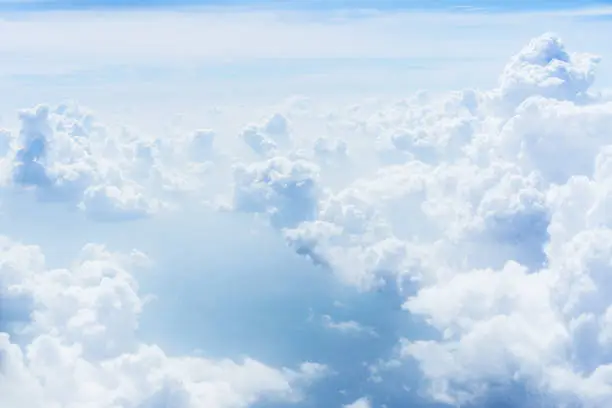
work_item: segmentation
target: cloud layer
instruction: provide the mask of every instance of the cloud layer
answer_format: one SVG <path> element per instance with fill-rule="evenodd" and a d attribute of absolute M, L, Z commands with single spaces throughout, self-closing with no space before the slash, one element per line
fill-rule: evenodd
<path fill-rule="evenodd" d="M 507 63 L 494 90 L 460 90 L 440 95 L 423 91 L 401 101 L 374 101 L 323 113 L 307 102 L 285 104 L 232 137 L 237 147 L 231 150 L 215 130 L 204 128 L 169 139 L 103 125 L 79 106 L 40 106 L 20 112 L 20 129 L 0 132 L 0 175 L 3 201 L 24 196 L 43 205 L 57 201 L 100 222 L 133 220 L 200 205 L 223 211 L 257 214 L 283 235 L 289 246 L 362 294 L 392 284 L 403 298 L 405 319 L 419 319 L 437 334 L 425 340 L 397 339 L 397 360 L 417 363 L 429 399 L 448 404 L 485 404 L 495 393 L 522 389 L 531 404 L 535 399 L 563 406 L 603 407 L 612 403 L 612 299 L 611 295 L 612 226 L 608 216 L 612 186 L 612 101 L 592 89 L 599 57 L 568 51 L 557 36 L 548 33 L 533 39 Z M 143 253 L 115 254 L 98 245 L 88 245 L 69 269 L 48 268 L 40 248 L 2 239 L 0 294 L 9 302 L 25 297 L 31 304 L 31 317 L 18 332 L 0 334 L 3 357 L 0 402 L 6 406 L 24 407 L 23 392 L 32 397 L 28 406 L 87 407 L 155 407 L 163 401 L 173 407 L 246 407 L 263 398 L 297 402 L 304 387 L 325 374 L 326 367 L 311 362 L 294 369 L 274 368 L 249 358 L 241 362 L 170 356 L 155 344 L 142 344 L 134 333 L 145 302 L 131 272 L 149 262 Z M 329 330 L 376 337 L 378 333 L 356 321 L 342 321 L 326 314 L 319 323 Z M 377 404 L 366 396 L 345 407 L 373 407 Z"/>
<path fill-rule="evenodd" d="M 378 152 L 376 173 L 353 181 L 340 190 L 330 191 L 321 186 L 317 201 L 308 206 L 318 210 L 314 220 L 297 212 L 293 214 L 303 222 L 283 229 L 290 245 L 336 273 L 344 281 L 367 291 L 390 278 L 408 292 L 404 308 L 439 331 L 441 338 L 424 341 L 402 340 L 401 356 L 416 359 L 427 381 L 431 398 L 451 404 L 477 402 L 497 388 L 527 387 L 560 403 L 580 401 L 581 406 L 604 406 L 612 399 L 605 373 L 609 370 L 608 329 L 610 299 L 607 294 L 609 224 L 605 215 L 612 104 L 589 90 L 599 58 L 590 55 L 569 53 L 555 35 L 542 35 L 532 41 L 508 62 L 499 79 L 499 88 L 484 92 L 462 91 L 439 97 L 421 93 L 411 100 L 380 109 L 368 118 L 353 120 L 354 137 L 368 138 Z M 280 202 L 268 214 L 287 210 Z M 249 211 L 264 212 L 254 205 Z M 410 293 L 416 280 L 418 289 Z"/>

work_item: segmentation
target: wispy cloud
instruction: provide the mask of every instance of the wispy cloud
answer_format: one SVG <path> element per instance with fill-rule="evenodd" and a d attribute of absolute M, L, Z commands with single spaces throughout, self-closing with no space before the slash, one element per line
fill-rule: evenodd
<path fill-rule="evenodd" d="M 337 331 L 344 334 L 351 335 L 364 335 L 376 337 L 378 336 L 374 329 L 363 325 L 353 320 L 339 321 L 334 320 L 330 315 L 323 315 L 321 319 L 324 327 L 331 330 Z"/>
<path fill-rule="evenodd" d="M 393 69 L 393 76 L 401 75 L 406 68 L 392 64 L 394 60 L 433 71 L 431 84 L 441 81 L 457 83 L 483 77 L 477 70 L 492 72 L 502 66 L 506 57 L 503 50 L 516 48 L 546 27 L 547 31 L 580 33 L 572 37 L 572 46 L 583 49 L 607 49 L 600 33 L 610 31 L 606 21 L 586 22 L 576 18 L 582 11 L 562 13 L 551 11 L 530 11 L 518 17 L 511 11 L 497 14 L 387 11 L 362 12 L 358 18 L 344 9 L 324 14 L 315 11 L 277 10 L 246 11 L 239 9 L 211 9 L 190 13 L 171 11 L 126 11 L 119 13 L 108 11 L 53 11 L 37 14 L 5 14 L 0 24 L 0 35 L 11 40 L 0 43 L 0 54 L 5 62 L 0 69 L 3 74 L 60 74 L 108 70 L 119 67 L 167 67 L 182 72 L 175 77 L 182 78 L 186 72 L 195 73 L 208 64 L 262 60 L 294 61 L 298 68 L 301 61 L 313 60 L 344 61 L 358 71 L 366 60 L 386 61 L 383 70 Z M 344 69 L 335 79 L 353 75 Z M 604 58 L 603 73 L 608 72 L 606 66 L 612 58 Z M 607 81 L 604 73 L 599 81 Z M 248 72 L 245 66 L 240 75 Z"/>

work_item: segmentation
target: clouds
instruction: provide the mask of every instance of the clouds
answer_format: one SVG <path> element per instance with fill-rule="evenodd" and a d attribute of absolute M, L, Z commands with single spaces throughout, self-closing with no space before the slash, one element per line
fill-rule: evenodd
<path fill-rule="evenodd" d="M 286 117 L 279 113 L 276 113 L 265 120 L 260 124 L 252 124 L 246 127 L 242 132 L 240 136 L 243 142 L 256 154 L 265 157 L 271 157 L 275 155 L 279 148 L 286 148 L 290 146 L 290 134 L 289 123 Z"/>
<path fill-rule="evenodd" d="M 367 398 L 361 398 L 350 404 L 344 405 L 344 408 L 369 408 L 372 406 Z"/>
<path fill-rule="evenodd" d="M 499 92 L 502 98 L 509 102 L 515 104 L 530 96 L 537 95 L 555 99 L 579 101 L 587 96 L 586 92 L 593 82 L 595 77 L 595 69 L 600 60 L 597 56 L 579 53 L 570 55 L 565 49 L 559 38 L 553 34 L 546 34 L 532 40 L 521 52 L 515 55 L 506 66 L 500 78 Z"/>
<path fill-rule="evenodd" d="M 378 170 L 335 190 L 319 190 L 315 218 L 282 227 L 290 245 L 336 274 L 343 282 L 366 291 L 392 280 L 407 294 L 404 309 L 439 331 L 440 338 L 414 341 L 406 339 L 401 342 L 401 356 L 415 360 L 428 382 L 429 395 L 435 400 L 451 404 L 482 403 L 500 388 L 509 391 L 518 387 L 561 404 L 577 401 L 583 406 L 603 406 L 611 401 L 605 374 L 610 365 L 609 332 L 608 262 L 607 168 L 612 110 L 608 102 L 589 91 L 598 57 L 567 53 L 560 39 L 548 34 L 534 39 L 509 61 L 500 78 L 500 86 L 489 91 L 464 91 L 442 96 L 422 94 L 407 103 L 385 106 L 368 118 L 354 120 L 361 141 L 397 154 L 377 155 Z"/>
<path fill-rule="evenodd" d="M 214 134 L 209 130 L 200 130 L 190 135 L 184 135 L 179 144 L 157 137 L 151 137 L 124 129 L 109 128 L 98 122 L 91 113 L 74 105 L 60 105 L 54 108 L 44 105 L 24 110 L 19 115 L 21 126 L 18 132 L 5 134 L 6 146 L 3 159 L 3 188 L 31 193 L 37 200 L 67 203 L 84 211 L 91 217 L 99 220 L 113 221 L 143 218 L 168 208 L 180 194 L 187 194 L 200 186 L 209 168 L 209 162 L 216 158 L 213 146 Z"/>
<path fill-rule="evenodd" d="M 110 217 L 120 214 L 129 218 L 143 216 L 155 210 L 157 203 L 145 200 L 142 196 L 142 187 L 123 175 L 127 167 L 134 168 L 140 160 L 146 162 L 146 155 L 137 144 L 120 146 L 114 141 L 108 138 L 104 128 L 96 123 L 91 115 L 65 106 L 61 106 L 52 111 L 49 107 L 43 105 L 31 110 L 25 110 L 20 113 L 21 127 L 18 138 L 13 142 L 15 150 L 13 162 L 12 181 L 15 186 L 33 189 L 38 197 L 45 201 L 68 201 L 76 203 L 95 216 Z"/>
<path fill-rule="evenodd" d="M 264 119 L 234 124 L 232 132 L 202 122 L 192 129 L 151 135 L 101 124 L 93 115 L 76 106 L 39 106 L 19 113 L 20 128 L 0 133 L 2 200 L 10 200 L 20 193 L 44 206 L 57 201 L 98 221 L 122 221 L 150 217 L 220 201 L 226 213 L 254 214 L 266 221 L 297 254 L 306 257 L 357 297 L 376 291 L 403 298 L 402 316 L 426 324 L 434 335 L 388 330 L 394 338 L 379 340 L 397 344 L 395 359 L 418 366 L 427 399 L 447 404 L 482 405 L 497 393 L 519 389 L 546 402 L 594 407 L 610 405 L 612 397 L 608 373 L 612 359 L 611 250 L 610 200 L 612 104 L 592 89 L 599 57 L 567 51 L 559 36 L 544 34 L 533 39 L 508 60 L 494 88 L 443 93 L 422 92 L 398 101 L 381 99 L 348 108 L 314 109 L 311 103 L 285 105 L 250 114 Z M 328 372 L 325 366 L 309 362 L 292 369 L 271 367 L 253 358 L 235 361 L 173 355 L 156 344 L 147 344 L 138 339 L 138 321 L 146 302 L 132 272 L 150 262 L 143 253 L 118 254 L 96 245 L 88 245 L 70 268 L 49 268 L 40 249 L 6 240 L 2 241 L 2 289 L 9 298 L 24 296 L 32 300 L 32 314 L 25 331 L 0 337 L 6 358 L 2 370 L 9 388 L 0 395 L 11 406 L 20 404 L 18 389 L 59 406 L 154 407 L 162 401 L 173 406 L 246 407 L 270 397 L 286 403 L 300 401 L 304 388 Z M 343 338 L 384 336 L 357 316 L 338 317 L 323 313 L 322 326 Z M 356 399 L 367 391 L 352 389 L 350 407 L 380 406 L 376 397 Z M 363 367 L 373 367 L 373 361 L 362 361 Z"/>
<path fill-rule="evenodd" d="M 344 334 L 349 335 L 361 335 L 372 336 L 376 337 L 377 335 L 375 331 L 372 328 L 361 325 L 360 323 L 353 320 L 343 321 L 336 321 L 329 315 L 323 315 L 321 320 L 325 328 Z"/>
<path fill-rule="evenodd" d="M 163 94 L 180 89 L 182 102 L 190 94 L 189 106 L 214 92 L 217 99 L 230 87 L 237 93 L 249 88 L 260 95 L 286 96 L 286 90 L 297 85 L 296 81 L 286 82 L 287 74 L 298 80 L 301 93 L 323 92 L 328 96 L 349 92 L 353 95 L 392 93 L 397 96 L 422 87 L 444 90 L 466 86 L 490 86 L 492 75 L 506 60 L 510 52 L 546 29 L 561 33 L 577 33 L 566 39 L 575 50 L 607 52 L 606 43 L 599 34 L 607 29 L 605 20 L 584 19 L 585 14 L 605 13 L 605 9 L 508 13 L 483 13 L 478 10 L 462 13 L 381 10 L 374 12 L 338 9 L 322 11 L 196 9 L 192 7 L 190 13 L 179 13 L 164 9 L 141 11 L 137 10 L 59 11 L 39 13 L 7 13 L 1 29 L 4 36 L 13 40 L 0 46 L 0 52 L 6 60 L 0 74 L 36 80 L 35 92 L 22 87 L 15 97 L 21 99 L 27 94 L 36 99 L 19 102 L 25 106 L 40 102 L 41 90 L 51 88 L 56 92 L 69 86 L 82 102 L 93 107 L 89 99 L 94 92 L 107 103 L 112 103 L 114 92 L 120 93 L 123 100 L 164 88 Z M 142 77 L 128 69 L 117 84 L 118 67 L 167 67 L 174 72 L 171 79 L 165 74 L 150 83 L 151 71 Z M 146 91 L 139 87 L 138 92 L 125 91 L 126 82 L 146 84 Z M 50 75 L 70 75 L 69 81 L 46 83 Z M 109 94 L 109 86 L 98 86 L 99 74 L 115 84 Z M 611 82 L 605 67 L 598 77 L 599 84 Z M 403 39 L 417 37 L 423 38 L 419 43 Z M 194 77 L 194 71 L 204 71 L 208 74 Z M 321 65 L 313 64 L 311 59 L 322 59 Z M 270 59 L 262 69 L 260 59 Z M 74 82 L 73 77 L 87 79 Z M 210 71 L 210 64 L 218 65 Z M 132 41 L 123 41 L 129 35 Z"/>
<path fill-rule="evenodd" d="M 6 301 L 17 295 L 31 297 L 33 307 L 30 321 L 24 329 L 16 334 L 16 343 L 8 333 L 0 333 L 0 345 L 3 357 L 0 384 L 2 405 L 18 407 L 57 406 L 120 407 L 155 407 L 159 406 L 188 407 L 206 406 L 217 407 L 245 407 L 264 397 L 291 402 L 301 399 L 300 388 L 325 375 L 326 367 L 314 363 L 305 363 L 296 369 L 276 369 L 249 358 L 241 362 L 226 360 L 209 360 L 193 356 L 169 356 L 158 345 L 141 343 L 136 337 L 138 319 L 147 299 L 139 294 L 134 270 L 148 266 L 150 260 L 137 250 L 129 254 L 111 253 L 101 246 L 90 244 L 85 247 L 70 269 L 54 269 L 47 267 L 41 248 L 21 244 L 2 238 L 1 290 Z"/>
<path fill-rule="evenodd" d="M 294 225 L 299 222 L 311 219 L 315 214 L 316 206 L 318 166 L 305 160 L 292 160 L 286 157 L 278 156 L 263 162 L 259 162 L 246 166 L 237 166 L 234 171 L 234 190 L 233 197 L 235 210 L 258 213 L 263 213 L 269 216 L 273 224 L 281 227 Z"/>
<path fill-rule="evenodd" d="M 432 325 L 440 330 L 444 341 L 430 341 L 406 342 L 402 350 L 403 354 L 412 356 L 418 360 L 424 373 L 431 381 L 430 391 L 435 398 L 442 401 L 465 403 L 475 395 L 486 395 L 487 386 L 494 384 L 508 384 L 534 381 L 536 389 L 540 384 L 542 372 L 555 363 L 565 353 L 564 344 L 567 334 L 562 324 L 556 320 L 555 312 L 549 302 L 547 274 L 529 275 L 524 268 L 515 263 L 510 263 L 500 271 L 474 271 L 456 276 L 449 282 L 422 289 L 417 296 L 409 300 L 405 307 L 416 315 L 424 315 Z"/>
<path fill-rule="evenodd" d="M 405 304 L 406 309 L 439 330 L 440 340 L 404 341 L 401 353 L 417 360 L 430 385 L 429 392 L 435 399 L 453 404 L 480 401 L 500 385 L 509 391 L 525 384 L 531 392 L 546 392 L 549 398 L 561 404 L 578 400 L 581 406 L 600 406 L 608 403 L 607 385 L 600 374 L 607 370 L 610 354 L 605 343 L 606 311 L 610 301 L 600 294 L 607 284 L 604 270 L 608 270 L 606 236 L 609 232 L 608 220 L 587 221 L 603 204 L 597 197 L 606 196 L 605 182 L 597 188 L 598 194 L 586 186 L 598 179 L 610 141 L 607 122 L 612 115 L 608 102 L 583 99 L 592 78 L 593 57 L 570 58 L 556 38 L 546 35 L 533 41 L 510 62 L 502 76 L 499 92 L 509 95 L 508 72 L 517 69 L 510 81 L 522 101 L 510 114 L 509 119 L 499 117 L 497 137 L 486 122 L 465 147 L 466 162 L 450 165 L 454 174 L 463 174 L 459 180 L 442 171 L 448 164 L 435 165 L 425 183 L 427 191 L 435 186 L 445 186 L 433 208 L 426 197 L 421 207 L 426 217 L 435 214 L 447 224 L 446 235 L 436 241 L 446 256 L 436 259 L 436 270 L 423 275 L 423 285 Z M 442 203 L 452 196 L 454 211 L 446 211 Z M 534 250 L 541 251 L 546 260 L 525 255 Z M 456 259 L 453 253 L 457 246 L 468 250 Z M 557 207 L 571 203 L 571 210 Z M 567 189 L 574 189 L 576 195 L 567 195 Z M 493 170 L 494 179 L 483 175 Z M 576 224 L 569 213 L 582 220 Z M 468 171 L 479 160 L 479 168 Z M 507 245 L 516 247 L 506 253 Z M 530 87 L 518 86 L 522 81 Z"/>

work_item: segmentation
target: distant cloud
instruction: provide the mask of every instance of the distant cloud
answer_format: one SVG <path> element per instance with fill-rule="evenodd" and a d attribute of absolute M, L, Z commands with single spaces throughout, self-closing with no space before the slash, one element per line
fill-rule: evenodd
<path fill-rule="evenodd" d="M 343 408 L 371 408 L 372 406 L 368 398 L 361 398 L 351 403 L 343 406 Z"/>
<path fill-rule="evenodd" d="M 327 315 L 322 315 L 322 321 L 325 328 L 349 335 L 365 335 L 377 337 L 377 333 L 370 327 L 364 326 L 357 322 L 352 320 L 344 321 L 335 321 L 331 316 Z"/>
<path fill-rule="evenodd" d="M 456 69 L 465 61 L 480 61 L 490 67 L 503 62 L 507 49 L 528 36 L 517 38 L 516 16 L 509 9 L 502 13 L 459 12 L 399 10 L 391 8 L 377 11 L 328 11 L 332 17 L 315 10 L 275 9 L 266 8 L 254 10 L 213 8 L 194 9 L 189 13 L 176 13 L 164 8 L 149 10 L 124 8 L 89 11 L 79 7 L 55 10 L 51 7 L 46 13 L 6 13 L 12 17 L 2 22 L 3 35 L 12 40 L 0 44 L 0 54 L 10 58 L 0 72 L 13 75 L 85 72 L 94 69 L 124 66 L 159 66 L 183 68 L 216 61 L 241 60 L 256 58 L 302 59 L 385 58 L 411 60 L 412 64 L 449 73 L 448 68 Z M 544 26 L 554 30 L 564 30 L 571 26 L 577 32 L 601 23 L 591 21 L 587 23 L 574 18 L 585 10 L 571 12 L 529 11 L 520 14 L 521 26 L 530 28 L 519 32 L 539 32 Z M 581 33 L 582 45 L 592 44 L 601 49 L 605 44 L 594 30 Z M 403 40 L 417 35 L 424 40 L 416 42 Z M 485 35 L 495 26 L 495 38 Z"/>
<path fill-rule="evenodd" d="M 282 226 L 293 226 L 303 221 L 312 219 L 316 212 L 316 207 L 318 167 L 313 163 L 303 160 L 293 160 L 280 156 L 267 161 L 244 166 L 237 166 L 234 172 L 234 208 L 241 211 L 267 214 L 275 225 Z"/>

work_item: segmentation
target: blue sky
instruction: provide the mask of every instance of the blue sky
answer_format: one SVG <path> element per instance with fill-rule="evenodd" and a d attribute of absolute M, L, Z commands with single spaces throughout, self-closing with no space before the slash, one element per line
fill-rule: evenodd
<path fill-rule="evenodd" d="M 608 257 L 612 252 L 610 147 L 612 70 L 610 2 L 378 1 L 33 1 L 0 1 L 0 197 L 0 405 L 21 408 L 63 407 L 270 408 L 530 407 L 572 405 L 598 408 L 612 404 L 606 372 L 612 365 L 612 304 Z"/>
<path fill-rule="evenodd" d="M 136 8 L 170 8 L 194 6 L 215 7 L 247 7 L 281 9 L 340 10 L 365 8 L 390 11 L 423 9 L 428 10 L 445 10 L 457 8 L 474 8 L 492 11 L 543 10 L 555 10 L 567 8 L 582 8 L 592 6 L 604 6 L 612 3 L 605 0 L 576 1 L 572 0 L 546 0 L 537 2 L 525 0 L 518 0 L 510 2 L 491 0 L 468 1 L 454 0 L 434 0 L 428 1 L 406 0 L 310 0 L 302 1 L 280 0 L 263 1 L 259 0 L 115 0 L 42 0 L 24 1 L 4 0 L 1 6 L 6 10 L 55 10 L 59 9 L 74 10 L 105 8 L 115 9 Z"/>

